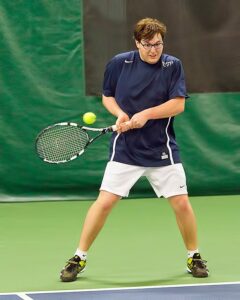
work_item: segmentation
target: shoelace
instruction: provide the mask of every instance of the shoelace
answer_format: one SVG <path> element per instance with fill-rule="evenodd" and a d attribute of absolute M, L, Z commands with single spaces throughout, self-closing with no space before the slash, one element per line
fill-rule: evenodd
<path fill-rule="evenodd" d="M 73 264 L 78 265 L 79 263 L 75 261 L 71 260 L 70 260 L 66 263 L 71 264 Z"/>
<path fill-rule="evenodd" d="M 206 263 L 208 262 L 206 260 L 198 259 L 194 259 L 193 261 L 193 265 L 197 265 L 195 266 L 202 268 L 207 268 Z"/>
<path fill-rule="evenodd" d="M 67 265 L 65 267 L 66 269 L 71 270 L 74 268 L 75 268 L 75 266 L 79 264 L 78 262 L 73 260 L 69 260 L 68 262 L 67 260 Z"/>

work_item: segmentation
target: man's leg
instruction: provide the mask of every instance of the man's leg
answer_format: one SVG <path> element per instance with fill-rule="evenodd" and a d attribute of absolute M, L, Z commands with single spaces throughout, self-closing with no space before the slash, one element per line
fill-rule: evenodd
<path fill-rule="evenodd" d="M 100 191 L 99 195 L 97 199 L 92 205 L 88 211 L 82 230 L 82 231 L 79 244 L 79 248 L 83 251 L 88 251 L 93 242 L 102 228 L 109 214 L 114 206 L 118 201 L 118 200 L 122 197 L 117 195 L 110 193 L 106 191 Z"/>
<path fill-rule="evenodd" d="M 68 260 L 67 264 L 62 270 L 60 274 L 61 281 L 73 281 L 77 279 L 78 273 L 83 272 L 86 266 L 86 255 L 88 250 L 94 241 L 98 234 L 102 228 L 109 214 L 114 206 L 118 201 L 122 197 L 102 190 L 99 194 L 98 198 L 92 205 L 89 209 L 82 229 L 79 246 L 75 254 L 75 256 Z"/>
<path fill-rule="evenodd" d="M 188 195 L 179 195 L 175 196 L 169 197 L 169 201 L 175 213 L 176 219 L 184 242 L 187 249 L 190 250 L 194 250 L 198 248 L 197 241 L 197 228 L 195 215 L 189 200 Z"/>
<path fill-rule="evenodd" d="M 206 261 L 203 260 L 198 252 L 197 231 L 196 219 L 191 205 L 189 201 L 188 195 L 179 195 L 175 196 L 169 197 L 169 201 L 175 213 L 177 222 L 184 242 L 189 254 L 187 262 L 187 270 L 195 277 L 208 277 L 208 270 L 206 265 Z"/>

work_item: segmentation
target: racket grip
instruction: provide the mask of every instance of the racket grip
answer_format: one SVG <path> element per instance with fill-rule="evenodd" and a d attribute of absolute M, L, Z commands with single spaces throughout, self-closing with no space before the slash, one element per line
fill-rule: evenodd
<path fill-rule="evenodd" d="M 117 127 L 118 126 L 114 125 L 112 127 L 111 125 L 112 131 L 117 131 Z M 132 122 L 128 121 L 124 123 L 126 124 L 127 125 L 128 125 Z"/>
<path fill-rule="evenodd" d="M 117 126 L 116 125 L 112 125 L 112 127 L 111 125 L 112 131 L 117 131 Z"/>

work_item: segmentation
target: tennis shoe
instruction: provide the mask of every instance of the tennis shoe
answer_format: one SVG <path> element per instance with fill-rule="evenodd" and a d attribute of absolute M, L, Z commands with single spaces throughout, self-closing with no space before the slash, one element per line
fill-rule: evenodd
<path fill-rule="evenodd" d="M 83 272 L 86 266 L 86 260 L 81 260 L 81 258 L 77 255 L 75 255 L 75 256 L 68 260 L 67 264 L 66 265 L 62 270 L 60 274 L 60 279 L 64 282 L 68 282 L 75 281 L 77 278 L 78 273 L 79 273 Z"/>
<path fill-rule="evenodd" d="M 208 277 L 209 273 L 209 271 L 206 264 L 208 262 L 204 260 L 203 261 L 199 253 L 195 253 L 193 256 L 193 257 L 188 258 L 187 263 L 187 271 L 192 274 L 193 277 L 203 278 L 204 277 Z"/>

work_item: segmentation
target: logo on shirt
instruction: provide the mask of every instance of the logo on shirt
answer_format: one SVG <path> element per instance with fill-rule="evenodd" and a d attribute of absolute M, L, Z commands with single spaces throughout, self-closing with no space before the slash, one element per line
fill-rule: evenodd
<path fill-rule="evenodd" d="M 164 152 L 162 152 L 161 157 L 162 160 L 167 159 L 168 159 L 168 154 L 167 154 Z"/>
<path fill-rule="evenodd" d="M 162 66 L 165 67 L 169 67 L 175 62 L 171 61 L 166 62 L 162 61 Z"/>
<path fill-rule="evenodd" d="M 128 63 L 133 63 L 133 61 L 129 60 L 125 60 L 124 62 L 130 64 Z"/>

